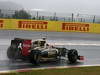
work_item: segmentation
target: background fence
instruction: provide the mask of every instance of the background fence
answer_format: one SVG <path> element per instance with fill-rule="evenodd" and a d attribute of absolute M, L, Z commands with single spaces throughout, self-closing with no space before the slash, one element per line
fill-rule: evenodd
<path fill-rule="evenodd" d="M 10 10 L 4 9 L 0 9 L 0 18 L 5 18 L 9 19 L 7 18 L 15 19 L 13 18 L 18 19 L 27 19 L 40 20 L 44 20 L 57 21 L 72 22 L 81 22 L 96 23 L 100 23 L 100 16 L 98 15 L 92 15 L 84 14 L 76 13 L 78 14 L 70 13 L 63 13 L 51 12 L 39 11 L 27 10 L 21 9 L 23 10 L 12 10 L 8 9 Z"/>

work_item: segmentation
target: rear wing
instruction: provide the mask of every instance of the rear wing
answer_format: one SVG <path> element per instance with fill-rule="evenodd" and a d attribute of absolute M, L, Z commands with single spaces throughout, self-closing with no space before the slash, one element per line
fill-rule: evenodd
<path fill-rule="evenodd" d="M 29 51 L 31 47 L 32 40 L 30 39 L 26 39 L 18 38 L 14 38 L 14 40 L 11 40 L 11 46 L 13 46 L 17 48 L 15 49 L 19 48 L 19 45 L 22 45 L 20 47 L 22 51 L 22 55 L 24 56 L 28 56 L 29 55 Z"/>

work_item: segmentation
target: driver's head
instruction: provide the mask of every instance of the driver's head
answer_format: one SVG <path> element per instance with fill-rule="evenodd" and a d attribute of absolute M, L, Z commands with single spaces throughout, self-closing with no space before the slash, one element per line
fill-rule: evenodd
<path fill-rule="evenodd" d="M 45 36 L 44 38 L 41 39 L 46 40 Z"/>

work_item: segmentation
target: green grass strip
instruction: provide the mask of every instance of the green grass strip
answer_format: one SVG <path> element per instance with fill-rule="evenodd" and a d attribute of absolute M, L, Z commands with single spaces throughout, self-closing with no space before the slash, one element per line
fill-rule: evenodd
<path fill-rule="evenodd" d="M 57 69 L 49 69 L 39 70 L 35 70 L 28 72 L 18 72 L 12 73 L 14 72 L 7 74 L 0 74 L 1 75 L 100 75 L 100 67 L 81 67 L 79 68 L 71 68 Z"/>

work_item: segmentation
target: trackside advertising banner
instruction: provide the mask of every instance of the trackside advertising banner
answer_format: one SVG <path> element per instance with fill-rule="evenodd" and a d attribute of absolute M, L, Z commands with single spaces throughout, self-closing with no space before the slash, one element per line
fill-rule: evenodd
<path fill-rule="evenodd" d="M 22 19 L 24 20 L 20 19 L 0 19 L 0 29 L 7 29 L 22 30 L 27 30 L 42 31 L 53 31 L 68 32 L 87 32 L 96 33 L 100 33 L 100 24 L 87 23 L 75 22 L 69 22 L 55 21 L 51 21 L 37 20 L 30 20 Z"/>
<path fill-rule="evenodd" d="M 48 22 L 42 21 L 18 21 L 18 23 L 17 28 L 20 29 L 33 30 L 47 30 L 48 28 L 47 29 L 48 25 Z"/>
<path fill-rule="evenodd" d="M 89 32 L 90 30 L 90 24 L 80 23 L 62 23 L 62 30 L 65 31 L 74 31 L 85 32 Z"/>

